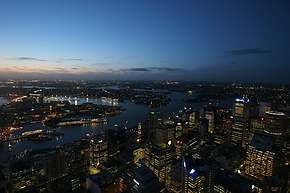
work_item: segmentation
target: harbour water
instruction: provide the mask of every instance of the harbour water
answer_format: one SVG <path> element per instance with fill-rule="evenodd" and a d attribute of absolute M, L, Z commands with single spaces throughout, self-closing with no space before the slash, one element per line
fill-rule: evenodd
<path fill-rule="evenodd" d="M 176 112 L 181 109 L 187 104 L 186 99 L 194 97 L 183 93 L 173 92 L 170 94 L 171 102 L 166 106 L 155 108 L 151 108 L 145 105 L 135 104 L 129 101 L 120 102 L 119 105 L 127 110 L 120 114 L 113 117 L 108 117 L 108 123 L 101 125 L 95 125 L 73 126 L 68 127 L 56 128 L 55 127 L 56 131 L 60 132 L 64 134 L 61 138 L 56 138 L 52 140 L 46 141 L 32 141 L 26 140 L 20 141 L 12 145 L 9 151 L 8 143 L 2 144 L 0 150 L 3 160 L 3 155 L 12 154 L 16 153 L 21 152 L 26 149 L 38 149 L 51 148 L 63 144 L 68 143 L 86 136 L 88 134 L 92 135 L 97 134 L 106 130 L 106 129 L 114 127 L 114 125 L 125 126 L 129 128 L 135 127 L 138 123 L 144 121 L 145 118 L 148 112 L 153 111 L 158 111 L 162 112 L 164 116 L 169 116 L 172 112 Z M 15 133 L 16 135 L 21 133 L 27 131 L 38 129 L 48 130 L 52 128 L 50 128 L 45 126 L 41 123 L 31 123 L 23 126 L 22 130 Z M 79 105 L 86 102 L 92 102 L 100 104 L 100 99 L 90 99 L 82 98 L 77 100 Z M 201 104 L 195 103 L 190 105 L 192 108 L 197 110 L 203 105 Z M 104 105 L 108 105 L 106 102 Z M 72 100 L 72 104 L 74 103 Z"/>

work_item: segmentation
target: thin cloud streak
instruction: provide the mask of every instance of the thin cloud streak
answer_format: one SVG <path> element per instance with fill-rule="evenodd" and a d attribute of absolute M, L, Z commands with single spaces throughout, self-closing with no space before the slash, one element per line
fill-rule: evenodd
<path fill-rule="evenodd" d="M 121 69 L 118 71 L 129 72 L 150 72 L 150 69 L 146 68 L 124 68 L 126 69 Z"/>
<path fill-rule="evenodd" d="M 236 49 L 229 51 L 230 54 L 236 56 L 251 55 L 266 54 L 268 54 L 272 52 L 271 50 L 256 48 L 249 48 L 247 49 Z"/>
<path fill-rule="evenodd" d="M 67 58 L 63 60 L 74 61 L 84 61 L 84 59 L 82 58 Z"/>
<path fill-rule="evenodd" d="M 32 57 L 14 57 L 16 58 L 12 58 L 12 60 L 16 60 L 27 61 L 34 61 L 43 62 L 47 61 L 49 60 L 40 58 Z"/>
<path fill-rule="evenodd" d="M 150 67 L 144 68 L 140 67 L 137 67 L 133 68 L 125 68 L 117 70 L 111 70 L 115 72 L 121 71 L 119 72 L 176 72 L 183 71 L 183 69 L 179 68 L 162 67 Z"/>
<path fill-rule="evenodd" d="M 183 71 L 185 69 L 177 68 L 163 67 L 151 67 L 152 70 L 162 71 L 173 72 Z"/>

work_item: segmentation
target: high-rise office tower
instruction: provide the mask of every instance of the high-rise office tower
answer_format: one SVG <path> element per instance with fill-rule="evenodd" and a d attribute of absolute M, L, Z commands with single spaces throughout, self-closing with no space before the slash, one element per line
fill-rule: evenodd
<path fill-rule="evenodd" d="M 285 185 L 283 184 L 285 184 L 284 180 L 280 178 L 277 176 L 272 176 L 270 177 L 266 177 L 263 181 L 263 193 L 282 193 L 288 191 L 286 190 L 287 188 L 283 186 Z"/>
<path fill-rule="evenodd" d="M 189 124 L 194 127 L 197 127 L 199 122 L 199 113 L 194 111 L 190 113 L 189 116 Z"/>
<path fill-rule="evenodd" d="M 118 186 L 114 192 L 121 192 L 140 193 L 160 193 L 165 191 L 164 186 L 159 182 L 157 177 L 154 174 L 149 168 L 142 164 L 139 165 L 134 167 L 129 167 L 126 171 L 122 173 L 118 180 Z M 105 191 L 108 192 L 113 192 L 112 188 L 110 191 Z"/>
<path fill-rule="evenodd" d="M 276 136 L 285 134 L 287 131 L 287 119 L 285 114 L 281 112 L 269 111 L 265 113 L 264 120 L 264 131 L 272 135 L 276 135 Z"/>
<path fill-rule="evenodd" d="M 166 146 L 166 145 L 168 142 L 173 143 L 174 137 L 174 127 L 169 126 L 165 125 L 159 125 L 155 130 L 155 135 L 152 136 L 152 141 L 151 143 L 155 145 L 162 146 Z"/>
<path fill-rule="evenodd" d="M 173 193 L 183 193 L 184 181 L 184 171 L 182 163 L 182 159 L 177 159 L 175 160 L 174 161 L 172 167 L 171 179 L 170 186 L 168 188 L 169 191 Z"/>
<path fill-rule="evenodd" d="M 266 112 L 263 120 L 263 124 L 264 132 L 272 136 L 273 136 L 275 145 L 279 146 L 280 147 L 286 146 L 287 138 L 287 132 L 289 125 L 289 123 L 285 114 L 281 112 L 280 112 L 268 111 L 270 112 Z"/>
<path fill-rule="evenodd" d="M 134 169 L 134 170 L 132 173 L 134 177 L 133 180 L 133 185 L 131 189 L 132 193 L 139 193 L 156 192 L 156 193 L 164 191 L 164 187 L 158 180 L 152 171 L 150 171 L 150 169 L 143 165 L 141 165 Z"/>
<path fill-rule="evenodd" d="M 262 193 L 262 188 L 260 187 L 260 183 L 257 183 L 257 181 L 230 171 L 226 170 L 222 168 L 218 168 L 214 170 L 213 185 L 212 190 L 209 192 L 214 193 Z"/>
<path fill-rule="evenodd" d="M 191 169 L 191 170 L 187 172 L 185 179 L 185 193 L 204 193 L 205 191 L 205 177 L 203 175 L 199 175 L 195 169 Z"/>
<path fill-rule="evenodd" d="M 136 143 L 139 144 L 142 142 L 142 127 L 141 123 L 139 123 L 136 131 Z"/>
<path fill-rule="evenodd" d="M 214 121 L 214 112 L 212 111 L 205 111 L 205 117 L 208 121 L 208 133 L 213 133 L 214 131 L 214 126 L 215 128 Z"/>
<path fill-rule="evenodd" d="M 175 138 L 182 136 L 183 132 L 183 130 L 182 123 L 180 122 L 178 122 L 175 128 Z"/>
<path fill-rule="evenodd" d="M 199 131 L 200 137 L 202 141 L 205 141 L 207 137 L 208 133 L 208 120 L 206 119 L 202 119 L 200 120 Z"/>
<path fill-rule="evenodd" d="M 208 192 L 208 189 L 210 185 L 209 175 L 210 171 L 208 165 L 202 160 L 197 159 L 193 159 L 190 157 L 183 158 L 182 161 L 183 181 L 183 192 L 188 193 L 203 193 Z"/>
<path fill-rule="evenodd" d="M 243 99 L 236 99 L 234 104 L 233 115 L 233 122 L 231 134 L 231 143 L 241 146 L 246 147 L 247 143 L 248 143 L 249 121 L 249 99 L 245 97 L 241 98 Z"/>
<path fill-rule="evenodd" d="M 267 134 L 263 133 L 255 133 L 255 134 L 247 150 L 246 159 L 244 163 L 245 170 L 245 174 L 249 176 L 253 177 L 257 179 L 263 179 L 264 177 L 271 176 L 274 174 L 276 166 L 277 166 L 278 160 L 277 152 L 273 149 L 274 142 L 273 137 Z"/>
<path fill-rule="evenodd" d="M 145 123 L 145 136 L 146 142 L 151 142 L 155 140 L 153 138 L 156 134 L 156 130 L 159 126 L 160 123 L 161 125 L 162 120 L 161 118 L 162 116 L 160 112 L 155 112 L 153 111 L 148 113 Z"/>
<path fill-rule="evenodd" d="M 167 145 L 162 147 L 163 146 L 152 145 L 148 144 L 145 148 L 145 165 L 151 169 L 158 178 L 160 182 L 164 183 L 167 187 L 170 183 L 172 164 L 172 162 L 174 158 L 175 150 L 173 146 L 170 141 L 169 141 Z"/>
<path fill-rule="evenodd" d="M 167 186 L 170 182 L 170 176 L 172 164 L 175 155 L 174 140 L 175 137 L 174 134 L 175 131 L 174 122 L 170 120 L 166 120 L 163 122 L 160 116 L 154 117 L 154 114 L 150 114 L 155 122 L 155 123 L 151 125 L 152 132 L 151 133 L 151 139 L 147 143 L 145 149 L 145 162 L 146 166 L 152 170 L 158 178 L 160 182 L 164 183 Z"/>
<path fill-rule="evenodd" d="M 92 166 L 98 166 L 103 163 L 107 161 L 108 157 L 108 147 L 106 138 L 103 136 L 98 136 L 90 141 L 90 155 L 91 159 L 90 161 Z"/>
<path fill-rule="evenodd" d="M 260 102 L 259 105 L 259 114 L 260 116 L 264 116 L 266 112 L 267 112 L 271 111 L 271 105 L 268 103 L 264 102 Z"/>
<path fill-rule="evenodd" d="M 141 148 L 138 148 L 133 151 L 134 163 L 138 163 L 139 161 L 144 159 L 145 157 L 145 149 L 140 147 Z"/>
<path fill-rule="evenodd" d="M 167 146 L 165 145 L 169 143 L 167 142 L 174 143 L 175 141 L 175 129 L 174 122 L 170 120 L 166 120 L 163 122 L 160 120 L 154 127 L 154 131 L 152 134 L 151 139 L 149 142 L 152 144 L 159 146 Z"/>

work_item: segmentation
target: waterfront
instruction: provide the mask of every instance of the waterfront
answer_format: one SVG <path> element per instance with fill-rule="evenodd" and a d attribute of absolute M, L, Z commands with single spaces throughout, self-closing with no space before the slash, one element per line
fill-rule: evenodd
<path fill-rule="evenodd" d="M 145 105 L 139 104 L 135 104 L 127 100 L 119 103 L 119 105 L 126 109 L 125 111 L 118 115 L 112 117 L 108 117 L 108 123 L 99 125 L 94 124 L 90 125 L 76 126 L 62 127 L 56 128 L 56 131 L 60 132 L 64 134 L 62 137 L 47 141 L 35 141 L 25 140 L 25 139 L 14 144 L 13 143 L 10 152 L 8 147 L 9 143 L 2 144 L 1 149 L 1 155 L 5 155 L 3 159 L 7 158 L 7 155 L 21 152 L 27 149 L 42 149 L 55 147 L 55 146 L 71 142 L 84 137 L 88 134 L 92 135 L 97 134 L 106 130 L 107 129 L 114 127 L 114 125 L 123 126 L 130 128 L 135 127 L 138 123 L 143 121 L 147 113 L 151 111 L 161 111 L 164 115 L 169 116 L 171 112 L 175 112 L 182 108 L 186 103 L 186 98 L 190 96 L 181 93 L 174 92 L 170 94 L 171 102 L 166 106 L 158 108 L 151 108 Z M 25 124 L 22 129 L 14 133 L 14 135 L 19 135 L 23 132 L 28 131 L 39 129 L 47 130 L 52 129 L 39 122 L 33 123 Z M 78 98 L 78 104 L 90 102 L 100 105 L 110 105 L 106 101 L 98 99 L 94 99 Z M 75 104 L 74 98 L 72 98 L 71 104 Z M 194 107 L 198 108 L 199 104 Z"/>
<path fill-rule="evenodd" d="M 73 141 L 84 137 L 88 134 L 92 135 L 101 133 L 112 127 L 116 125 L 123 127 L 125 126 L 129 128 L 136 127 L 138 123 L 143 121 L 149 111 L 158 111 L 162 112 L 166 116 L 172 115 L 172 112 L 176 112 L 181 109 L 186 105 L 190 105 L 193 109 L 197 110 L 204 104 L 200 103 L 195 103 L 187 104 L 187 99 L 195 97 L 195 93 L 190 95 L 183 93 L 177 92 L 173 92 L 169 94 L 171 101 L 168 105 L 157 108 L 151 108 L 145 105 L 132 103 L 133 102 L 126 100 L 117 104 L 126 109 L 125 111 L 118 115 L 111 117 L 107 117 L 108 121 L 107 124 L 96 124 L 77 126 L 62 127 L 56 128 L 55 127 L 56 131 L 60 132 L 64 134 L 61 138 L 56 138 L 52 140 L 46 141 L 35 141 L 25 140 L 25 139 L 14 144 L 13 143 L 10 152 L 8 147 L 9 143 L 2 144 L 0 152 L 5 152 L 5 158 L 7 158 L 6 155 L 18 153 L 28 149 L 33 149 L 31 150 L 50 148 L 67 143 L 69 143 Z M 70 100 L 70 104 L 76 104 L 75 100 L 79 101 L 77 104 L 82 104 L 88 102 L 100 105 L 114 105 L 116 104 L 109 103 L 105 100 L 102 100 L 98 98 L 94 99 L 80 98 L 76 99 L 73 97 L 68 97 L 60 99 L 65 100 Z M 40 122 L 37 122 L 24 125 L 22 130 L 15 132 L 14 135 L 18 135 L 25 131 L 29 131 L 37 129 L 49 130 L 50 128 L 44 125 Z"/>

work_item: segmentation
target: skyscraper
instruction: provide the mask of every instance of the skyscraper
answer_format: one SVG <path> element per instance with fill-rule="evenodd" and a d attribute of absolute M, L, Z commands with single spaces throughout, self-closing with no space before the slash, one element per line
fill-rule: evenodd
<path fill-rule="evenodd" d="M 156 112 L 152 111 L 148 113 L 145 123 L 145 136 L 146 142 L 148 142 L 149 143 L 154 141 L 154 137 L 156 134 L 156 130 L 158 127 L 158 126 L 162 120 L 161 118 L 161 114 L 160 112 Z"/>
<path fill-rule="evenodd" d="M 245 174 L 249 176 L 253 177 L 257 179 L 262 179 L 265 177 L 274 175 L 273 174 L 278 160 L 277 153 L 273 148 L 274 143 L 273 138 L 273 137 L 264 133 L 255 133 L 255 134 L 247 150 L 246 159 L 244 163 L 245 169 Z"/>
<path fill-rule="evenodd" d="M 96 167 L 103 163 L 107 161 L 108 157 L 108 150 L 107 152 L 108 146 L 107 141 L 105 137 L 103 136 L 99 136 L 95 138 L 94 137 L 91 141 L 90 139 L 90 149 L 91 165 L 95 166 Z"/>
<path fill-rule="evenodd" d="M 190 171 L 187 172 L 185 178 L 185 193 L 204 193 L 205 191 L 205 177 L 202 175 L 198 174 L 198 172 L 193 168 L 191 168 Z"/>
<path fill-rule="evenodd" d="M 199 119 L 199 115 L 198 112 L 194 111 L 190 113 L 189 116 L 189 124 L 194 127 L 198 126 Z"/>
<path fill-rule="evenodd" d="M 261 184 L 255 182 L 257 181 L 249 178 L 227 170 L 222 168 L 220 168 L 214 170 L 214 175 L 213 182 L 214 180 L 213 186 L 212 193 L 262 193 L 262 191 L 261 187 L 257 187 Z"/>
<path fill-rule="evenodd" d="M 142 127 L 141 123 L 138 123 L 138 126 L 136 132 L 136 143 L 140 144 L 142 141 Z"/>
<path fill-rule="evenodd" d="M 264 117 L 263 122 L 264 132 L 272 136 L 273 136 L 275 145 L 279 146 L 280 147 L 286 146 L 287 136 L 288 130 L 288 124 L 286 115 L 284 113 L 280 112 L 268 111 L 270 112 L 266 112 Z"/>
<path fill-rule="evenodd" d="M 202 141 L 205 141 L 207 137 L 208 133 L 208 120 L 206 119 L 202 119 L 200 120 L 199 131 L 200 137 Z"/>
<path fill-rule="evenodd" d="M 241 98 L 243 99 L 236 99 L 234 104 L 233 113 L 233 122 L 231 134 L 231 143 L 245 147 L 247 147 L 246 146 L 248 142 L 248 131 L 249 127 L 248 123 L 249 113 L 249 99 L 245 97 Z"/>
<path fill-rule="evenodd" d="M 210 110 L 206 110 L 205 113 L 205 119 L 209 120 L 208 121 L 208 133 L 213 133 L 214 131 L 214 126 L 215 128 L 214 121 L 215 117 L 214 115 L 214 111 Z"/>
<path fill-rule="evenodd" d="M 269 134 L 278 136 L 282 134 L 287 132 L 287 122 L 286 115 L 283 113 L 281 112 L 269 111 L 265 113 L 264 120 L 264 131 Z"/>
<path fill-rule="evenodd" d="M 206 164 L 204 160 L 198 159 L 193 159 L 190 157 L 183 157 L 182 161 L 183 175 L 183 181 L 184 185 L 183 189 L 185 193 L 203 193 L 208 192 L 210 184 L 210 169 L 208 165 Z"/>
<path fill-rule="evenodd" d="M 171 173 L 172 163 L 174 156 L 175 150 L 171 143 L 168 143 L 167 146 L 161 147 L 163 146 L 152 145 L 148 144 L 145 149 L 145 165 L 151 169 L 158 178 L 160 182 L 164 183 L 166 186 L 170 184 Z"/>

